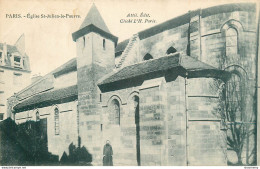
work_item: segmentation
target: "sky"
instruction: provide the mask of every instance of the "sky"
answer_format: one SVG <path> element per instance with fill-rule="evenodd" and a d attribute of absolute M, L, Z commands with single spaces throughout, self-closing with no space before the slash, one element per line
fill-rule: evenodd
<path fill-rule="evenodd" d="M 72 38 L 72 33 L 78 30 L 93 3 L 95 4 L 104 20 L 111 33 L 119 38 L 118 43 L 130 37 L 134 34 L 138 32 L 188 12 L 189 10 L 193 10 L 201 8 L 205 8 L 222 4 L 242 2 L 255 2 L 258 0 L 0 0 L 0 42 L 13 45 L 23 33 L 25 36 L 25 44 L 26 52 L 30 59 L 31 71 L 32 71 L 31 75 L 39 74 L 44 75 L 50 72 L 64 63 L 69 60 L 76 57 L 76 45 Z M 127 19 L 127 15 L 137 13 L 139 16 L 142 12 L 150 15 L 150 19 L 155 20 L 155 23 L 120 23 L 120 19 Z M 54 19 L 46 18 L 36 18 L 32 19 L 22 16 L 27 16 L 28 14 L 33 15 L 62 14 L 79 15 L 81 18 L 58 18 Z M 9 18 L 10 14 L 20 14 L 23 18 Z"/>

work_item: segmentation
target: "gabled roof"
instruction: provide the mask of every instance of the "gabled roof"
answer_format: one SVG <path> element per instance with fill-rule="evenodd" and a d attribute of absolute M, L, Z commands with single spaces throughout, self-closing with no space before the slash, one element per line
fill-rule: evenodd
<path fill-rule="evenodd" d="M 38 94 L 27 99 L 26 99 L 14 106 L 14 109 L 16 112 L 20 110 L 29 110 L 35 107 L 39 107 L 37 108 L 48 106 L 56 103 L 61 103 L 70 101 L 75 100 L 77 99 L 78 95 L 77 85 L 75 85 L 70 87 L 54 90 L 50 90 L 43 93 Z"/>
<path fill-rule="evenodd" d="M 84 20 L 79 29 L 81 29 L 92 24 L 104 31 L 110 33 L 109 29 L 108 28 L 100 14 L 96 6 L 94 5 L 96 4 L 93 4 L 90 10 Z"/>
<path fill-rule="evenodd" d="M 128 66 L 124 67 L 116 72 L 108 76 L 103 79 L 102 78 L 98 84 L 99 85 L 103 85 L 115 82 L 133 78 L 134 77 L 146 75 L 150 73 L 151 73 L 170 70 L 170 69 L 179 67 L 183 68 L 187 71 L 194 71 L 209 70 L 213 70 L 222 71 L 218 69 L 209 65 L 189 56 L 181 56 L 180 53 L 179 53 L 167 56 L 156 59 L 148 60 L 143 62 Z"/>

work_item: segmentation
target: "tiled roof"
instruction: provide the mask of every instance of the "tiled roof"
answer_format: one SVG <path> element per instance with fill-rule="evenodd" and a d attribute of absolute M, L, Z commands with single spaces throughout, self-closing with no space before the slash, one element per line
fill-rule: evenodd
<path fill-rule="evenodd" d="M 74 58 L 72 59 L 66 63 L 59 67 L 55 70 L 54 70 L 52 74 L 56 77 L 63 74 L 67 73 L 71 71 L 76 71 L 77 69 L 77 62 L 76 58 Z"/>
<path fill-rule="evenodd" d="M 124 67 L 116 72 L 105 78 L 100 81 L 99 84 L 100 85 L 106 84 L 118 81 L 124 80 L 143 75 L 150 73 L 169 70 L 169 69 L 174 68 L 179 66 L 189 71 L 210 70 L 218 70 L 218 69 L 211 66 L 196 59 L 192 58 L 188 56 L 182 56 L 181 57 L 179 53 L 172 55 L 146 61 L 125 67 Z"/>
<path fill-rule="evenodd" d="M 119 43 L 118 44 L 115 50 L 115 53 L 121 52 L 124 51 L 124 50 L 126 47 L 129 41 L 129 39 L 127 39 Z"/>
<path fill-rule="evenodd" d="M 46 91 L 46 92 L 35 95 L 17 104 L 14 108 L 15 111 L 18 111 L 22 109 L 30 109 L 34 107 L 34 106 L 41 107 L 42 107 L 54 104 L 57 100 L 59 103 L 69 101 L 66 99 L 74 100 L 76 99 L 78 94 L 77 85 L 75 85 L 70 87 L 54 90 Z"/>
<path fill-rule="evenodd" d="M 185 56 L 181 56 L 180 59 L 179 64 L 185 69 L 190 71 L 201 70 L 214 70 L 218 69 L 214 67 L 207 64 L 196 59 L 189 56 L 183 55 Z"/>
<path fill-rule="evenodd" d="M 100 14 L 96 6 L 95 5 L 94 3 L 91 8 L 83 22 L 80 27 L 80 29 L 81 29 L 92 24 L 106 32 L 110 33 L 109 29 L 108 28 Z"/>

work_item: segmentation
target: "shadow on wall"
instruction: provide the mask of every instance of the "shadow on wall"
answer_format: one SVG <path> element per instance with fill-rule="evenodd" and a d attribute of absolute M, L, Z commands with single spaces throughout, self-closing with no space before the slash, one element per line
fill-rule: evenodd
<path fill-rule="evenodd" d="M 92 158 L 92 156 L 84 146 L 82 148 L 80 145 L 80 136 L 79 138 L 79 145 L 77 148 L 72 142 L 69 146 L 69 154 L 68 156 L 66 152 L 64 152 L 60 160 L 60 165 L 65 165 L 82 166 L 91 166 Z"/>
<path fill-rule="evenodd" d="M 36 122 L 31 121 L 18 125 L 11 119 L 9 118 L 0 123 L 0 133 L 1 143 L 0 155 L 1 153 L 0 160 L 0 165 L 24 165 L 28 166 L 37 165 L 56 165 L 58 161 L 58 156 L 52 154 L 48 152 L 47 143 L 47 134 L 41 126 L 45 123 L 44 120 Z"/>
<path fill-rule="evenodd" d="M 36 122 L 34 121 L 28 121 L 25 123 L 18 125 L 11 119 L 9 118 L 0 123 L 0 164 L 3 166 L 13 165 L 12 166 L 18 165 L 23 166 L 33 166 L 50 165 L 54 166 L 59 165 L 91 165 L 92 159 L 92 155 L 88 153 L 87 149 L 84 146 L 80 148 L 80 137 L 79 140 L 79 145 L 77 148 L 71 143 L 69 147 L 69 153 L 68 157 L 65 152 L 59 162 L 59 157 L 48 152 L 47 131 L 47 119 L 42 119 Z"/>

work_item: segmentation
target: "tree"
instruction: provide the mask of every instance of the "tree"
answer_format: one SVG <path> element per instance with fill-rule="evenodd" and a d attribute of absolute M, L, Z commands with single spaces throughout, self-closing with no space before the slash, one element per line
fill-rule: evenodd
<path fill-rule="evenodd" d="M 255 152 L 256 146 L 253 150 L 249 150 L 249 138 L 255 134 L 255 127 L 252 122 L 254 122 L 254 117 L 253 113 L 245 111 L 246 97 L 246 93 L 243 81 L 239 73 L 233 72 L 230 78 L 223 87 L 221 98 L 222 100 L 224 113 L 222 115 L 225 124 L 227 128 L 227 140 L 228 150 L 232 150 L 236 153 L 237 159 L 237 163 L 235 164 L 229 162 L 229 164 L 234 165 L 243 165 L 242 157 L 245 155 L 246 157 L 246 165 L 250 165 L 249 159 L 251 156 L 255 156 Z M 254 165 L 254 161 L 250 163 Z"/>

